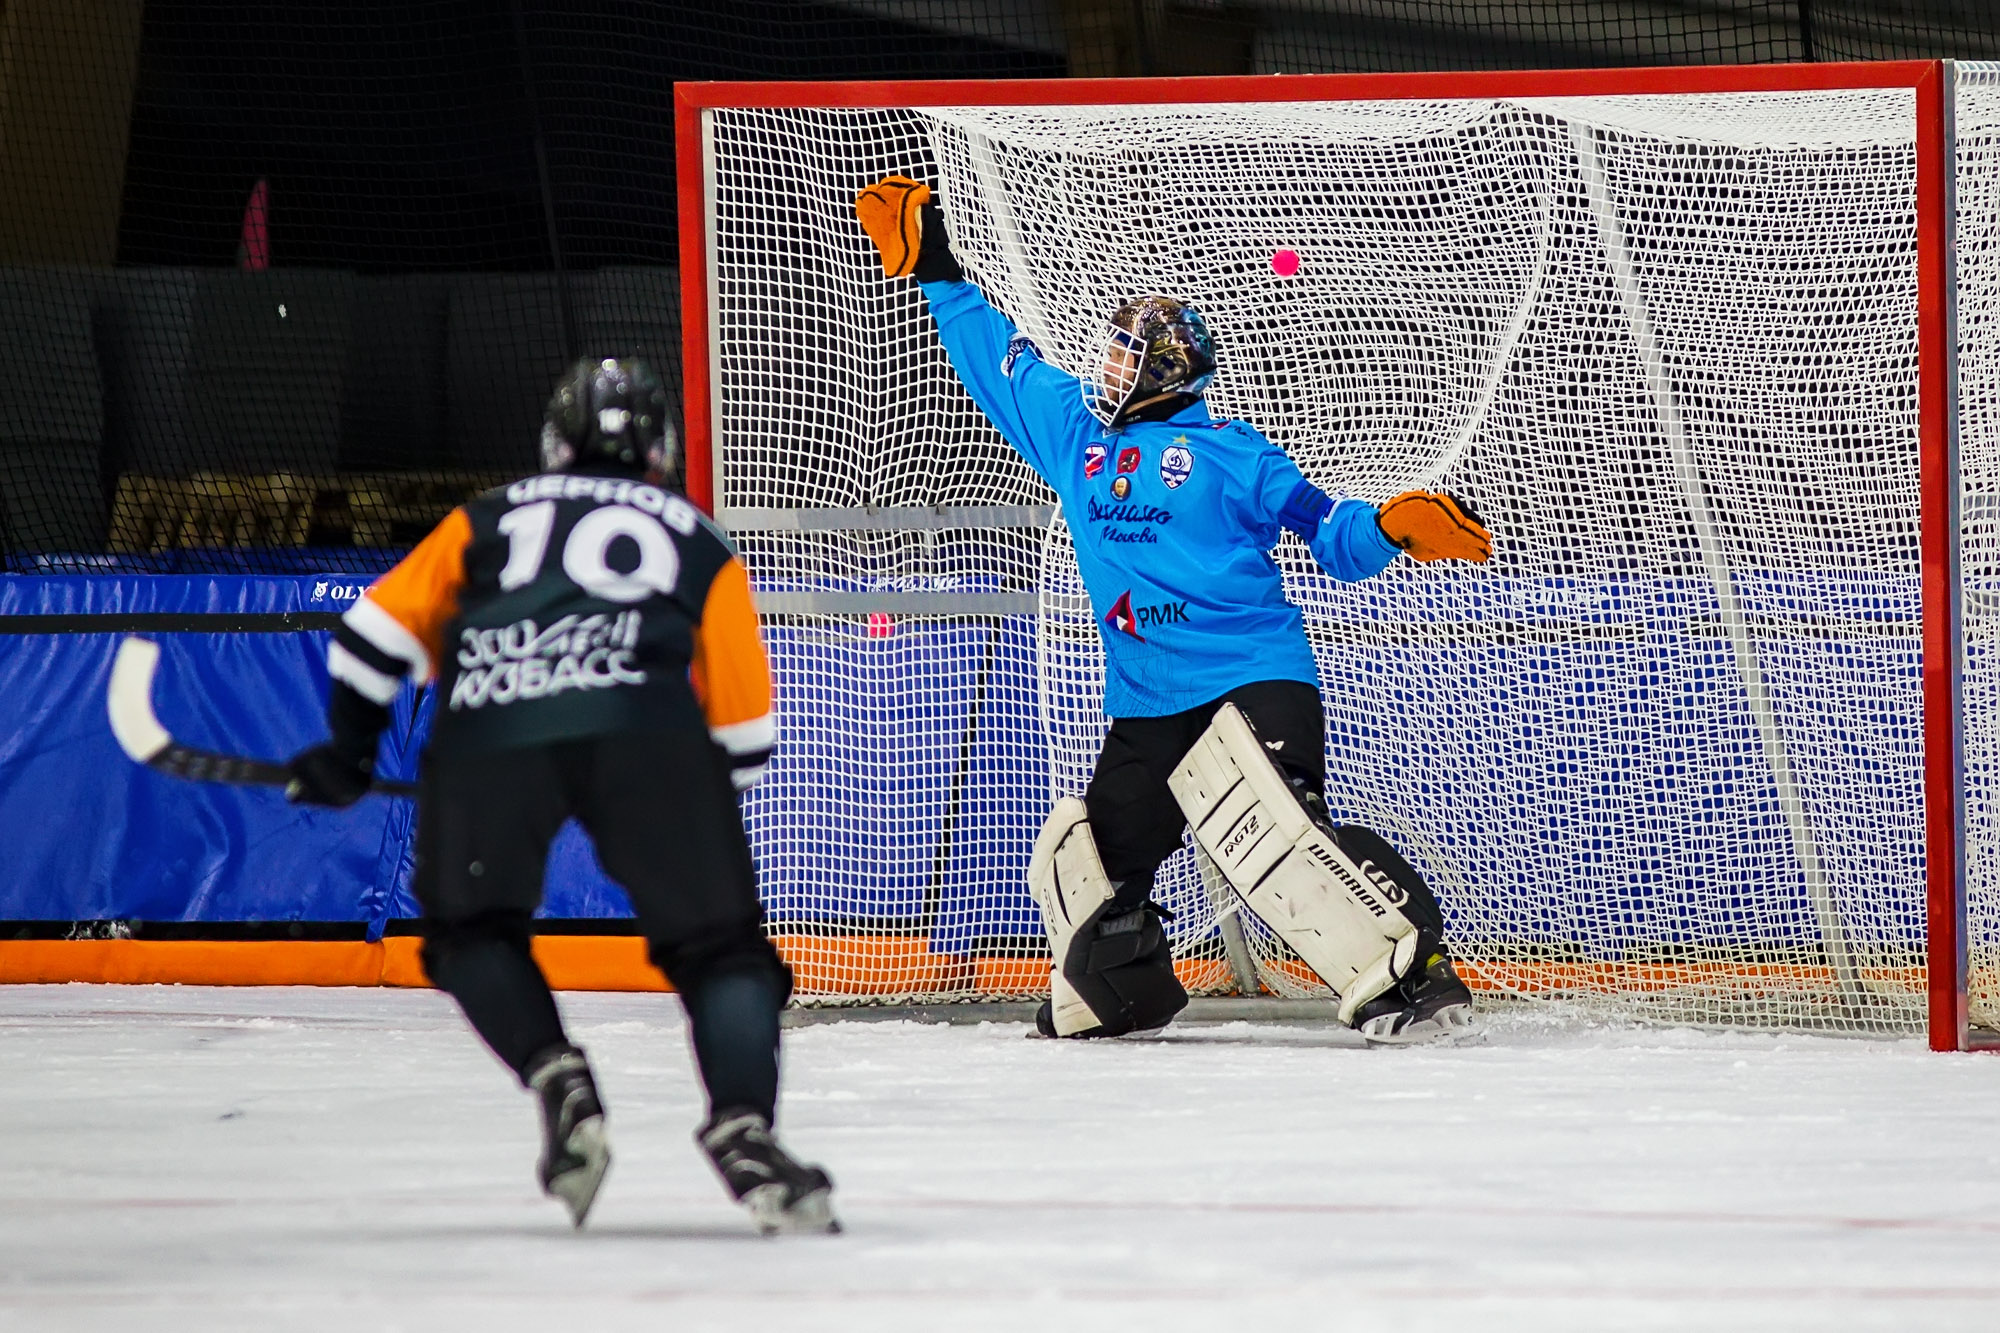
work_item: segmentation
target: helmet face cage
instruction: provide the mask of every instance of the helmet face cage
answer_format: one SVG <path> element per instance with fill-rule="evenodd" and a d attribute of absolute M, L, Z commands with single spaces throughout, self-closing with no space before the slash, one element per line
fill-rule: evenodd
<path fill-rule="evenodd" d="M 1168 394 L 1199 398 L 1213 378 L 1215 366 L 1214 342 L 1201 315 L 1193 306 L 1166 296 L 1146 296 L 1125 303 L 1112 315 L 1100 377 L 1085 386 L 1086 402 L 1094 414 L 1107 425 L 1119 425 L 1131 408 Z"/>
<path fill-rule="evenodd" d="M 664 385 L 648 363 L 634 358 L 584 359 L 576 363 L 558 384 L 548 404 L 540 445 L 542 464 L 546 470 L 559 471 L 585 464 L 606 464 L 626 470 L 670 475 L 678 464 L 678 438 L 669 418 Z"/>

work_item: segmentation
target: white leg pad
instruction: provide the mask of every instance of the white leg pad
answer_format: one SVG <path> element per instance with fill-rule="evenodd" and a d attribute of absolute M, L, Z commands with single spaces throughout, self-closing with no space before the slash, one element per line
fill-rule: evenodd
<path fill-rule="evenodd" d="M 1057 800 L 1036 841 L 1028 873 L 1029 892 L 1037 902 L 1057 965 L 1052 970 L 1052 1016 L 1057 1036 L 1068 1036 L 1100 1025 L 1100 1019 L 1078 995 L 1062 973 L 1061 964 L 1078 929 L 1114 897 L 1114 889 L 1102 867 L 1084 802 L 1072 796 Z"/>
<path fill-rule="evenodd" d="M 1381 890 L 1382 875 L 1354 862 L 1308 815 L 1271 761 L 1245 716 L 1232 704 L 1225 705 L 1169 778 L 1169 786 L 1186 815 L 1197 841 L 1241 899 L 1339 995 L 1341 1021 L 1350 1023 L 1358 1007 L 1393 987 L 1417 961 L 1418 929 Z"/>

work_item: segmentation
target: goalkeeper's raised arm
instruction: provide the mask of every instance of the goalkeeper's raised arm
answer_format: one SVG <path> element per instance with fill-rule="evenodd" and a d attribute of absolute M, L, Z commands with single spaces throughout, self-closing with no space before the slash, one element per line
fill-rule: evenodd
<path fill-rule="evenodd" d="M 1175 713 L 1249 680 L 1284 679 L 1319 684 L 1299 614 L 1284 598 L 1279 570 L 1269 553 L 1285 529 L 1296 532 L 1331 576 L 1350 581 L 1372 577 L 1403 551 L 1418 559 L 1486 559 L 1491 539 L 1450 497 L 1414 491 L 1382 507 L 1322 491 L 1252 424 L 1211 416 L 1203 395 L 1216 370 L 1215 344 L 1199 312 L 1171 296 L 1142 296 L 1111 314 L 1102 365 L 1087 383 L 1057 368 L 967 281 L 950 247 L 942 211 L 925 184 L 891 176 L 860 192 L 856 208 L 891 277 L 912 277 L 922 284 L 953 367 L 975 402 L 1059 497 L 1072 532 L 1082 577 L 1101 619 L 1109 662 L 1106 711 L 1113 716 Z"/>
<path fill-rule="evenodd" d="M 1168 784 L 1228 706 L 1248 723 L 1215 743 L 1259 735 L 1293 795 L 1331 839 L 1323 801 L 1325 736 L 1317 664 L 1270 549 L 1290 529 L 1331 576 L 1351 582 L 1375 576 L 1397 557 L 1486 561 L 1491 545 L 1487 530 L 1450 495 L 1413 490 L 1379 506 L 1318 488 L 1252 424 L 1210 415 L 1204 394 L 1217 369 L 1215 342 L 1198 310 L 1171 295 L 1139 295 L 1110 314 L 1101 363 L 1082 380 L 1053 365 L 967 280 L 952 250 L 943 212 L 926 184 L 892 175 L 858 192 L 855 208 L 890 277 L 920 282 L 954 369 L 975 402 L 1060 499 L 1107 656 L 1104 710 L 1114 721 L 1080 812 L 1058 805 L 1030 873 L 1060 965 L 1045 1029 L 1057 1035 L 1102 1035 L 1164 1024 L 1185 1001 L 1149 896 L 1156 867 L 1181 844 L 1183 800 Z M 1316 881 L 1284 890 L 1292 933 L 1340 945 L 1309 958 L 1358 1026 L 1413 1031 L 1467 1005 L 1442 945 L 1442 923 L 1430 892 L 1398 857 L 1407 899 L 1388 947 L 1372 903 L 1353 930 L 1301 901 L 1348 891 Z M 1331 841 L 1298 861 L 1349 855 Z"/>

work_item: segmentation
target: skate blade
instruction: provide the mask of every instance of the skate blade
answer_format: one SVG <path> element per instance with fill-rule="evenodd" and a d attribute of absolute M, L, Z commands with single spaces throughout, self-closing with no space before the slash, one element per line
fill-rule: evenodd
<path fill-rule="evenodd" d="M 783 1234 L 839 1234 L 843 1229 L 831 1208 L 830 1189 L 816 1190 L 800 1198 L 788 1209 L 784 1204 L 784 1187 L 774 1183 L 753 1188 L 741 1201 L 761 1233 L 767 1236 Z"/>
<path fill-rule="evenodd" d="M 560 1199 L 570 1211 L 573 1227 L 582 1228 L 610 1164 L 608 1137 L 602 1117 L 593 1117 L 576 1124 L 566 1143 L 567 1150 L 583 1159 L 582 1165 L 554 1177 L 547 1187 L 548 1193 Z"/>
<path fill-rule="evenodd" d="M 1404 1046 L 1428 1044 L 1464 1044 L 1478 1040 L 1481 1034 L 1471 1005 L 1460 1004 L 1444 1007 L 1428 1018 L 1397 1027 L 1403 1014 L 1386 1014 L 1365 1023 L 1357 1030 L 1369 1046 Z"/>

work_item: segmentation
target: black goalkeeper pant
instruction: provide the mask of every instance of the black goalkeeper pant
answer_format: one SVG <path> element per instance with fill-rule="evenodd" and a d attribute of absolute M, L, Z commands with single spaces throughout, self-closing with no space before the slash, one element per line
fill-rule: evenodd
<path fill-rule="evenodd" d="M 649 944 L 650 956 L 677 989 L 688 1014 L 696 1057 L 715 1109 L 747 1107 L 774 1118 L 777 1083 L 778 1012 L 790 993 L 791 975 L 764 934 L 750 851 L 728 769 L 704 729 L 679 733 L 619 735 L 494 751 L 427 753 L 420 787 L 414 891 L 425 913 L 423 961 L 432 981 L 455 998 L 480 1036 L 522 1080 L 538 1055 L 566 1040 L 552 994 L 529 949 L 530 917 L 541 902 L 548 849 L 565 821 L 573 817 L 592 838 L 599 864 L 627 892 Z"/>
<path fill-rule="evenodd" d="M 1311 685 L 1293 681 L 1267 681 L 1238 687 L 1212 702 L 1166 717 L 1113 719 L 1084 798 L 1106 877 L 1119 886 L 1113 911 L 1130 911 L 1148 898 L 1158 866 L 1181 847 L 1186 820 L 1168 785 L 1168 777 L 1212 722 L 1216 711 L 1225 701 L 1237 705 L 1288 778 L 1321 797 L 1325 786 L 1325 719 L 1319 692 Z"/>

